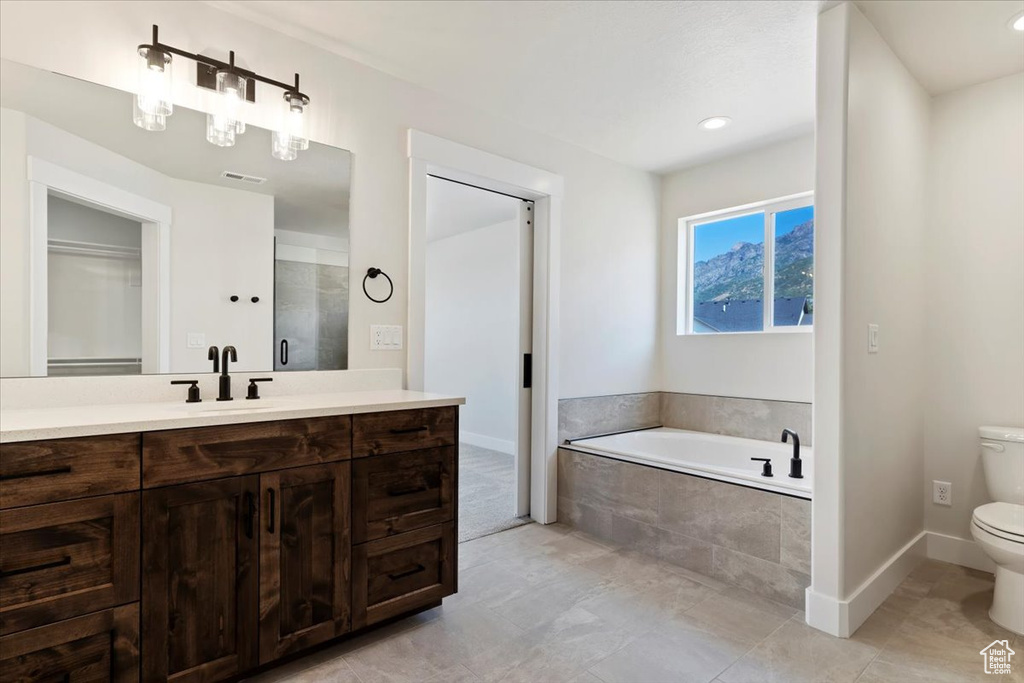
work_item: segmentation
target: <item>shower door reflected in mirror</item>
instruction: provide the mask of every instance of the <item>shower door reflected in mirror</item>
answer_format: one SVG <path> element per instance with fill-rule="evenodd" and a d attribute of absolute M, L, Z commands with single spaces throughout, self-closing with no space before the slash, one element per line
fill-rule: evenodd
<path fill-rule="evenodd" d="M 0 59 L 0 278 L 0 377 L 212 372 L 207 347 L 235 345 L 238 371 L 345 369 L 348 356 L 348 217 L 351 153 L 313 142 L 291 162 L 272 158 L 271 131 L 250 125 L 232 147 L 218 147 L 206 141 L 206 114 L 176 105 L 164 131 L 145 131 L 132 124 L 133 94 Z M 257 103 L 280 93 L 258 91 Z"/>

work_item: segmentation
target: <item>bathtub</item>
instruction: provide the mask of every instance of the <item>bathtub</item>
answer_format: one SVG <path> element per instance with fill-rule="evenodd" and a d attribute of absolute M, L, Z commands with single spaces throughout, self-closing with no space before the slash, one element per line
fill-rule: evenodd
<path fill-rule="evenodd" d="M 596 455 L 768 491 L 810 500 L 812 496 L 813 464 L 813 450 L 809 447 L 801 447 L 802 480 L 788 477 L 792 452 L 792 444 L 778 443 L 669 428 L 657 428 L 610 435 L 573 440 L 563 447 Z M 749 458 L 771 458 L 774 474 L 771 478 L 761 476 L 762 464 Z"/>

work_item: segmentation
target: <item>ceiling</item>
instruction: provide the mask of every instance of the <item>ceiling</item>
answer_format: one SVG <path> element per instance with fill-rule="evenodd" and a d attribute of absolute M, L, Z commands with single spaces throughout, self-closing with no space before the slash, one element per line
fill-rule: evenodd
<path fill-rule="evenodd" d="M 428 177 L 426 206 L 427 214 L 427 241 L 432 242 L 476 229 L 512 220 L 517 218 L 521 200 L 474 187 L 461 184 L 434 177 Z"/>
<path fill-rule="evenodd" d="M 813 130 L 815 34 L 818 3 L 799 0 L 756 0 L 649 2 L 544 2 L 488 1 L 313 2 L 298 0 L 256 2 L 213 2 L 215 6 L 256 21 L 474 107 L 637 168 L 663 173 Z M 714 133 L 698 128 L 698 122 L 715 115 L 731 116 L 734 124 Z"/>
<path fill-rule="evenodd" d="M 271 157 L 271 132 L 251 125 L 232 148 L 221 148 L 208 143 L 205 138 L 206 115 L 177 105 L 164 131 L 157 133 L 142 130 L 132 123 L 132 94 L 8 61 L 0 62 L 0 104 L 21 111 L 171 177 L 268 195 L 275 196 L 275 227 L 302 232 L 347 238 L 351 153 L 315 142 L 294 161 L 282 162 Z M 268 179 L 261 186 L 221 177 L 224 170 Z"/>
<path fill-rule="evenodd" d="M 1008 29 L 1008 23 L 1014 15 L 1024 10 L 1024 0 L 858 0 L 857 5 L 876 28 L 907 68 L 930 94 L 936 95 L 1024 70 L 1024 33 Z"/>

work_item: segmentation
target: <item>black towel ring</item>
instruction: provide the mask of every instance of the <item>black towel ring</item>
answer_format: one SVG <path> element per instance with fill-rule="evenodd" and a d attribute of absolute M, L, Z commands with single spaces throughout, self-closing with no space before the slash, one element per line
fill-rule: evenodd
<path fill-rule="evenodd" d="M 378 268 L 370 267 L 363 279 L 362 285 L 363 291 L 367 298 L 376 303 L 385 303 L 391 298 L 394 292 L 394 286 L 392 280 L 385 272 Z M 383 275 L 388 281 L 390 288 L 389 294 L 384 299 L 376 299 L 368 293 L 366 285 L 367 279 L 375 279 L 379 275 Z"/>

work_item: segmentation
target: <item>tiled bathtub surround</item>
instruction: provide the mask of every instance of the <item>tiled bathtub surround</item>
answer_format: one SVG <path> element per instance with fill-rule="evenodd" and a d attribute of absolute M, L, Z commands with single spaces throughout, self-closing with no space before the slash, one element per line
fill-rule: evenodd
<path fill-rule="evenodd" d="M 786 604 L 803 608 L 805 588 L 810 584 L 810 501 L 563 449 L 558 454 L 558 520 L 615 543 L 747 589 Z"/>
<path fill-rule="evenodd" d="M 565 399 L 559 400 L 559 444 L 565 440 L 661 425 L 667 427 L 763 440 L 778 441 L 783 428 L 792 429 L 800 435 L 802 444 L 811 446 L 811 404 L 805 403 L 661 392 L 644 393 Z"/>
<path fill-rule="evenodd" d="M 558 422 L 558 441 L 561 445 L 566 440 L 656 426 L 660 426 L 660 413 L 661 405 L 659 392 L 641 393 L 565 399 L 559 401 Z"/>
<path fill-rule="evenodd" d="M 783 427 L 792 429 L 800 435 L 802 444 L 811 446 L 811 404 L 807 403 L 661 392 L 660 397 L 660 418 L 663 426 L 668 427 L 769 441 L 779 441 Z"/>

